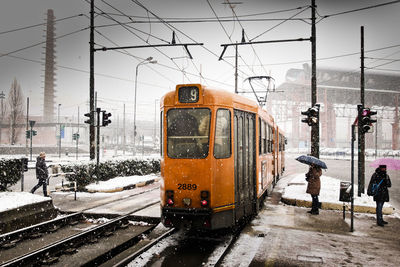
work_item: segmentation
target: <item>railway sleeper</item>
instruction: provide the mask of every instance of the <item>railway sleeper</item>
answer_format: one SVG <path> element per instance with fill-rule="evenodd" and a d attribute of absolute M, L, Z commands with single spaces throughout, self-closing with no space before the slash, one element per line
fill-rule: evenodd
<path fill-rule="evenodd" d="M 18 240 L 13 240 L 9 242 L 4 242 L 6 243 L 1 244 L 1 248 L 4 249 L 9 249 L 15 247 L 16 245 L 20 240 L 21 239 L 16 239 Z"/>
<path fill-rule="evenodd" d="M 73 247 L 71 247 L 65 250 L 64 251 L 65 254 L 73 254 L 77 252 L 78 251 L 77 248 Z"/>
<path fill-rule="evenodd" d="M 58 262 L 59 258 L 57 257 L 49 257 L 44 259 L 40 262 L 44 265 L 51 265 L 57 262 Z"/>

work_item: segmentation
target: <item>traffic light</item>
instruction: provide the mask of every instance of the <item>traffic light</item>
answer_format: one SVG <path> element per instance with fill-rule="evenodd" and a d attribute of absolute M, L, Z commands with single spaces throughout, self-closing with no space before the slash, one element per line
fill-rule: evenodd
<path fill-rule="evenodd" d="M 112 116 L 112 114 L 110 113 L 106 113 L 108 112 L 104 110 L 103 112 L 102 110 L 103 115 L 102 126 L 106 126 L 111 123 L 111 120 L 108 118 Z"/>
<path fill-rule="evenodd" d="M 307 111 L 302 111 L 301 113 L 302 115 L 306 115 L 307 117 L 302 119 L 302 122 L 306 123 L 310 126 L 314 125 L 318 125 L 319 121 L 319 104 L 316 105 L 310 108 L 309 107 Z"/>
<path fill-rule="evenodd" d="M 32 131 L 28 130 L 26 132 L 26 138 L 29 139 L 31 138 L 31 132 Z"/>
<path fill-rule="evenodd" d="M 78 140 L 80 136 L 80 134 L 78 133 L 74 133 L 72 137 L 73 137 L 73 140 Z"/>
<path fill-rule="evenodd" d="M 37 131 L 36 130 L 32 130 L 32 136 L 36 136 L 37 135 Z"/>
<path fill-rule="evenodd" d="M 87 117 L 89 118 L 83 122 L 86 123 L 90 125 L 94 124 L 91 122 L 93 122 L 92 117 L 90 111 L 89 113 L 85 113 L 84 116 Z"/>
<path fill-rule="evenodd" d="M 23 170 L 24 172 L 28 171 L 28 158 L 21 158 L 21 161 L 23 166 Z"/>
<path fill-rule="evenodd" d="M 361 108 L 360 111 L 360 117 L 359 122 L 361 126 L 361 129 L 362 133 L 368 133 L 373 125 L 371 124 L 377 122 L 377 120 L 373 118 L 371 118 L 372 115 L 376 115 L 378 113 L 375 111 L 371 111 L 370 108 Z"/>

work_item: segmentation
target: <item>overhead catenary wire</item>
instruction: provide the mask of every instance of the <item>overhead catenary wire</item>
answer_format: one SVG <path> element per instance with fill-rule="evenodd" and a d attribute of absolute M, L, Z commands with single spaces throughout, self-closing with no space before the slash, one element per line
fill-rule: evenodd
<path fill-rule="evenodd" d="M 327 15 L 323 15 L 321 16 L 323 20 L 324 19 L 330 17 L 342 15 L 352 13 L 369 9 L 377 8 L 380 7 L 393 4 L 400 3 L 400 0 L 395 0 L 397 1 L 393 1 L 380 4 L 373 5 L 361 8 L 349 10 Z"/>
<path fill-rule="evenodd" d="M 130 30 L 128 29 L 123 25 L 120 25 L 124 28 L 144 42 L 148 44 L 149 44 L 148 42 Z M 112 8 L 119 12 L 123 12 L 116 9 L 112 5 L 108 3 L 103 0 L 101 1 L 103 2 Z M 166 54 L 159 49 L 155 47 L 154 49 L 155 49 L 161 54 L 168 58 L 169 58 Z M 118 23 L 120 22 L 111 17 L 110 18 L 110 19 Z M 180 69 L 178 65 L 174 62 L 172 61 L 175 66 L 179 69 Z M 96 7 L 98 9 L 102 12 L 103 12 L 100 8 Z M 86 1 L 88 0 L 84 0 Z M 184 73 L 183 71 L 182 73 Z"/>
<path fill-rule="evenodd" d="M 241 18 L 244 17 L 251 17 L 281 13 L 287 12 L 299 9 L 301 9 L 308 6 L 301 6 L 299 7 L 292 8 L 286 9 L 273 11 L 258 13 L 254 13 L 243 15 L 239 15 L 237 16 Z M 187 18 L 179 17 L 181 18 L 175 17 L 168 17 L 164 18 L 165 21 L 172 20 L 183 20 L 187 22 L 191 22 L 201 20 L 207 21 L 208 20 L 215 21 L 214 17 L 185 17 Z M 134 18 L 142 19 L 146 19 L 149 18 L 144 16 L 130 15 L 126 15 L 118 14 L 115 13 L 110 15 L 123 16 L 128 16 Z M 218 18 L 223 19 L 228 19 L 235 20 L 237 19 L 233 16 L 221 16 Z M 273 20 L 287 20 L 285 19 L 270 19 Z M 156 21 L 151 21 L 154 22 Z"/>
<path fill-rule="evenodd" d="M 209 0 L 206 0 L 215 17 L 216 17 L 219 22 L 220 20 L 220 19 L 215 10 L 212 6 Z M 230 41 L 232 44 L 233 42 L 231 38 L 231 35 L 229 35 L 223 24 L 220 21 L 219 23 L 226 35 Z M 240 54 L 238 50 L 238 56 L 243 62 L 248 69 L 255 74 L 252 68 L 250 68 L 250 67 L 244 59 Z M 247 77 L 250 75 L 246 75 Z M 241 78 L 243 78 L 242 76 Z"/>
<path fill-rule="evenodd" d="M 242 29 L 242 31 L 245 35 L 247 38 L 248 39 L 250 38 L 248 37 L 246 31 L 245 33 L 244 28 L 232 6 L 229 1 L 230 0 L 226 0 L 230 7 L 233 13 Z M 257 58 L 260 64 L 262 65 L 262 64 L 261 60 L 256 52 L 254 47 L 252 46 L 254 45 L 251 45 L 252 51 L 253 49 L 254 54 Z M 265 69 L 263 65 L 262 68 L 263 68 L 265 73 L 268 73 L 266 69 Z"/>
<path fill-rule="evenodd" d="M 258 35 L 248 40 L 251 42 L 265 34 L 276 28 L 284 23 L 285 23 L 291 19 L 302 13 L 312 7 L 308 6 L 308 7 L 301 10 L 295 14 L 293 15 L 289 18 L 277 24 L 270 28 Z"/>
<path fill-rule="evenodd" d="M 158 16 L 153 12 L 143 5 L 143 4 L 136 0 L 130 0 L 135 3 L 157 18 L 161 21 L 163 21 L 163 19 Z M 199 74 L 200 77 L 201 75 L 200 70 L 198 68 L 194 63 L 192 59 L 191 60 L 191 61 L 194 67 Z M 178 29 L 168 24 L 163 23 L 171 30 L 174 29 L 175 29 L 177 30 Z M 186 77 L 185 72 L 182 72 L 185 77 Z M 199 42 L 195 41 L 193 42 L 197 43 Z M 179 37 L 178 35 L 178 39 L 179 41 Z M 175 61 L 174 64 L 176 64 Z M 105 0 L 101 0 L 103 1 Z"/>
<path fill-rule="evenodd" d="M 41 41 L 43 42 L 36 43 L 19 49 L 12 51 L 4 53 L 0 53 L 0 58 L 6 56 L 17 53 L 18 52 L 22 51 L 38 46 L 46 43 L 46 41 Z M 83 31 L 89 29 L 89 27 L 85 27 L 85 28 L 80 29 L 72 32 L 55 37 L 54 40 L 60 39 L 66 37 Z"/>
<path fill-rule="evenodd" d="M 42 26 L 47 24 L 47 22 L 43 22 L 45 23 L 33 24 L 35 25 L 26 26 L 18 28 L 12 29 L 13 30 L 8 30 L 0 32 L 0 35 L 4 34 L 11 33 L 27 29 L 36 28 L 34 27 Z M 61 21 L 70 19 L 82 16 L 84 16 L 84 14 L 82 13 L 80 14 L 74 15 L 58 19 L 54 20 L 54 22 L 59 22 Z"/>

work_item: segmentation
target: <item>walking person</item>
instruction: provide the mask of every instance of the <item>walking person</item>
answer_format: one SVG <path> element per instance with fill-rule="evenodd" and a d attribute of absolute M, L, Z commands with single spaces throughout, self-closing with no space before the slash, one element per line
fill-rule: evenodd
<path fill-rule="evenodd" d="M 39 187 L 43 186 L 43 193 L 46 198 L 47 196 L 47 185 L 48 171 L 45 160 L 46 155 L 45 152 L 40 152 L 39 156 L 37 157 L 36 168 L 36 177 L 38 180 L 38 184 L 33 187 L 31 191 L 32 195 Z"/>
<path fill-rule="evenodd" d="M 383 220 L 382 210 L 383 208 L 384 202 L 389 202 L 389 195 L 388 188 L 391 187 L 391 181 L 389 176 L 386 171 L 386 165 L 379 165 L 375 172 L 371 177 L 370 182 L 368 186 L 367 193 L 369 196 L 373 196 L 373 198 L 376 203 L 376 213 L 377 225 L 382 227 L 389 222 Z M 373 193 L 373 184 L 377 185 L 377 189 Z"/>
<path fill-rule="evenodd" d="M 310 194 L 312 198 L 312 209 L 307 213 L 310 213 L 314 215 L 318 215 L 319 213 L 319 201 L 318 197 L 320 193 L 321 182 L 320 181 L 320 176 L 322 175 L 322 171 L 320 167 L 313 164 L 311 164 L 308 172 L 306 175 L 306 180 L 308 183 L 306 193 Z"/>

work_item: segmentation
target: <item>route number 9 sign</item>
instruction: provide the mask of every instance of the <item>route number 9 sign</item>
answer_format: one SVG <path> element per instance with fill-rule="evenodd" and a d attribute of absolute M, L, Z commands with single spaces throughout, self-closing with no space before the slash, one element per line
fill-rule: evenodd
<path fill-rule="evenodd" d="M 183 87 L 179 88 L 179 93 L 178 98 L 179 96 L 179 102 L 184 103 L 194 103 L 198 102 L 199 98 L 199 88 L 195 86 L 185 86 L 187 87 Z"/>

